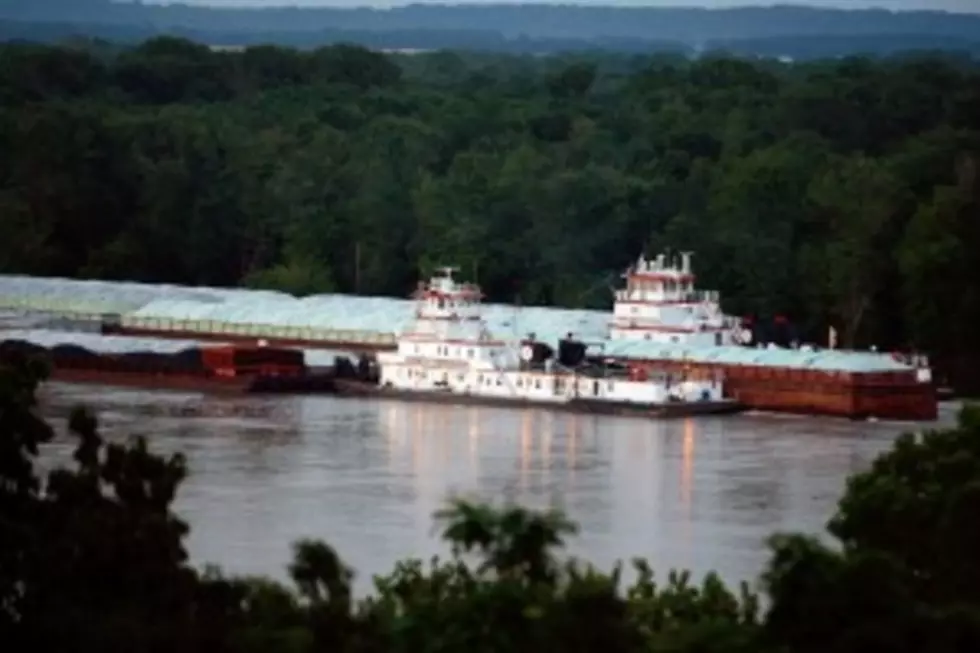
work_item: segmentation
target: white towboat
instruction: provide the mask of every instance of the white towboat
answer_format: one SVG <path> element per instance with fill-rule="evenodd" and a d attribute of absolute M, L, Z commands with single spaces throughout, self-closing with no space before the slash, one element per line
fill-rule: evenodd
<path fill-rule="evenodd" d="M 748 344 L 753 334 L 742 328 L 741 320 L 723 313 L 720 306 L 720 293 L 712 290 L 696 290 L 690 252 L 681 252 L 679 261 L 671 260 L 665 253 L 649 260 L 642 255 L 623 275 L 626 281 L 626 287 L 615 291 L 612 321 L 609 326 L 609 338 L 613 340 L 637 340 L 705 347 Z"/>
<path fill-rule="evenodd" d="M 485 403 L 505 405 L 540 405 L 587 412 L 662 416 L 736 411 L 739 406 L 723 397 L 723 380 L 720 372 L 692 371 L 686 374 L 634 369 L 602 361 L 601 351 L 589 356 L 587 345 L 569 338 L 560 342 L 556 357 L 553 348 L 530 337 L 518 343 L 508 343 L 489 334 L 480 312 L 482 293 L 477 285 L 456 282 L 454 268 L 443 268 L 427 282 L 421 282 L 413 297 L 418 301 L 414 324 L 397 338 L 397 351 L 378 352 L 379 382 L 375 387 L 359 382 L 342 382 L 338 390 L 345 394 L 395 396 L 406 399 L 460 403 Z"/>

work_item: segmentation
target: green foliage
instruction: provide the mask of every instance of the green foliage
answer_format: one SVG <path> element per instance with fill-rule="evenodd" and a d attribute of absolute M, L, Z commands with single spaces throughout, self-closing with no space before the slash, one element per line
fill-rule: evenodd
<path fill-rule="evenodd" d="M 766 636 L 799 651 L 940 651 L 970 650 L 980 644 L 980 567 L 975 559 L 980 540 L 975 517 L 980 509 L 980 408 L 967 406 L 961 413 L 958 428 L 903 436 L 865 472 L 852 476 L 828 530 L 841 541 L 842 551 L 833 550 L 810 537 L 778 536 L 769 543 L 775 554 L 763 579 L 772 602 L 765 624 Z"/>
<path fill-rule="evenodd" d="M 34 413 L 34 389 L 43 372 L 31 361 L 4 354 L 0 363 L 0 536 L 0 627 L 13 649 L 144 651 L 180 648 L 187 651 L 221 650 L 222 582 L 200 578 L 187 564 L 182 541 L 188 527 L 169 510 L 186 469 L 180 454 L 166 459 L 150 453 L 141 438 L 128 445 L 104 442 L 98 433 L 96 420 L 82 409 L 72 413 L 68 428 L 77 439 L 74 470 L 56 469 L 43 479 L 32 470 L 41 444 L 50 441 L 55 433 Z"/>
<path fill-rule="evenodd" d="M 246 276 L 242 282 L 244 286 L 257 289 L 282 291 L 297 296 L 301 296 L 326 293 L 334 291 L 334 285 L 328 269 L 323 265 L 315 261 L 305 260 L 296 260 L 286 263 L 281 263 L 269 268 L 255 271 Z"/>
<path fill-rule="evenodd" d="M 959 429 L 935 431 L 918 436 L 906 435 L 897 441 L 892 451 L 876 460 L 871 470 L 851 478 L 838 512 L 830 524 L 830 530 L 849 549 L 869 549 L 887 553 L 909 571 L 919 595 L 935 600 L 980 602 L 980 567 L 974 557 L 980 543 L 980 533 L 972 517 L 980 505 L 980 408 L 968 407 L 961 416 Z"/>

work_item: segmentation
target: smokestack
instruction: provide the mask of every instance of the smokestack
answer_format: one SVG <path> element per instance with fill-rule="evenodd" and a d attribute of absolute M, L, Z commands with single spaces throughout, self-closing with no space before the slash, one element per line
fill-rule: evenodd
<path fill-rule="evenodd" d="M 683 273 L 691 273 L 691 260 L 692 252 L 681 252 L 681 269 Z"/>

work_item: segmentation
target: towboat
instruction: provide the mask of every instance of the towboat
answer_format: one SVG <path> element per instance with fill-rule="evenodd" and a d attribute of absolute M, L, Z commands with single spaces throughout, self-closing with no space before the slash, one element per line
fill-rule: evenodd
<path fill-rule="evenodd" d="M 507 342 L 492 335 L 481 317 L 482 292 L 476 284 L 456 282 L 453 267 L 443 267 L 427 282 L 421 282 L 413 296 L 417 304 L 412 324 L 398 337 L 396 350 L 377 353 L 378 379 L 377 383 L 337 379 L 338 393 L 356 396 L 388 397 L 414 401 L 509 406 L 537 406 L 576 412 L 660 417 L 737 412 L 742 406 L 723 396 L 723 379 L 721 373 L 703 374 L 651 369 L 648 365 L 642 371 L 604 360 L 601 351 L 590 353 L 589 346 L 570 335 L 558 343 L 558 351 L 531 335 L 517 342 Z"/>

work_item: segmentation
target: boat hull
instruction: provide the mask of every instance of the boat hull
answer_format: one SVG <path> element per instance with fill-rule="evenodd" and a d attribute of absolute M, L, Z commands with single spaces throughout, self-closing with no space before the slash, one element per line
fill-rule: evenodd
<path fill-rule="evenodd" d="M 152 352 L 98 353 L 73 345 L 59 345 L 49 348 L 22 341 L 0 340 L 0 358 L 24 356 L 48 362 L 48 380 L 106 386 L 228 394 L 334 393 L 334 368 L 312 368 L 305 366 L 294 350 L 274 351 L 264 349 L 256 360 L 253 352 L 223 348 L 199 349 L 193 348 L 167 353 Z M 237 365 L 229 357 L 245 357 L 252 354 L 252 364 Z M 288 359 L 288 364 L 278 364 L 277 359 Z"/>
<path fill-rule="evenodd" d="M 803 370 L 758 366 L 714 365 L 660 361 L 634 362 L 632 364 L 659 369 L 665 366 L 678 372 L 688 369 L 719 370 L 725 375 L 725 394 L 754 410 L 795 414 L 865 419 L 870 418 L 903 421 L 935 421 L 938 416 L 938 399 L 934 384 L 916 381 L 914 371 L 894 373 L 850 373 L 815 370 Z"/>
<path fill-rule="evenodd" d="M 335 394 L 333 373 L 314 373 L 297 376 L 267 376 L 261 375 L 226 378 L 203 374 L 186 374 L 160 373 L 151 371 L 139 372 L 53 367 L 48 380 L 70 383 L 93 384 L 103 386 L 157 390 L 169 390 L 224 395 L 265 394 Z"/>
<path fill-rule="evenodd" d="M 346 397 L 381 399 L 426 403 L 458 405 L 475 405 L 514 408 L 538 408 L 583 414 L 612 415 L 654 419 L 712 415 L 734 414 L 745 410 L 745 406 L 734 400 L 687 402 L 670 402 L 657 405 L 583 399 L 575 399 L 565 402 L 544 401 L 531 399 L 456 393 L 444 391 L 408 390 L 383 387 L 365 382 L 337 378 L 335 385 L 337 394 Z"/>

